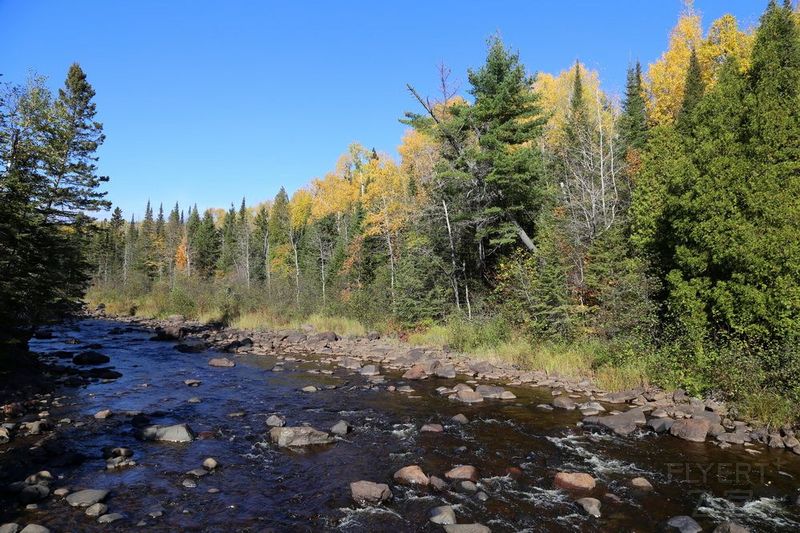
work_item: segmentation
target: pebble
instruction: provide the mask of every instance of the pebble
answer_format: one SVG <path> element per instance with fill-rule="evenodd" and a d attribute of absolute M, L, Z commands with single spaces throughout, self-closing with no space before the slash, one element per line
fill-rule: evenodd
<path fill-rule="evenodd" d="M 209 471 L 216 470 L 214 469 L 218 468 L 219 464 L 216 459 L 209 457 L 204 460 L 202 464 L 203 468 L 204 468 Z"/>

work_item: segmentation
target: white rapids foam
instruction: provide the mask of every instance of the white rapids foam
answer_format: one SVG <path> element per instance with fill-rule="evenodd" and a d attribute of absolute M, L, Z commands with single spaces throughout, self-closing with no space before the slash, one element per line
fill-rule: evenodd
<path fill-rule="evenodd" d="M 742 505 L 738 505 L 724 498 L 705 493 L 702 497 L 696 512 L 704 514 L 718 521 L 731 520 L 742 522 L 753 522 L 761 525 L 768 524 L 778 529 L 786 531 L 792 530 L 796 531 L 800 530 L 800 522 L 795 521 L 790 518 L 780 499 L 774 498 L 761 498 L 749 501 Z"/>

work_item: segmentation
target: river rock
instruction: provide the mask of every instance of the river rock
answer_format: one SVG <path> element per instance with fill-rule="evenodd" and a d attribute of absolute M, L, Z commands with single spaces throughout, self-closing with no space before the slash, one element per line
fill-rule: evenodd
<path fill-rule="evenodd" d="M 332 443 L 335 439 L 328 434 L 310 427 L 301 426 L 303 427 L 273 427 L 269 433 L 271 441 L 279 447 L 297 447 L 313 445 L 319 445 Z"/>
<path fill-rule="evenodd" d="M 469 480 L 474 482 L 478 480 L 477 469 L 473 466 L 467 465 L 463 465 L 454 468 L 445 473 L 445 478 L 453 480 Z"/>
<path fill-rule="evenodd" d="M 505 391 L 502 387 L 489 385 L 478 385 L 474 391 L 479 394 L 484 398 L 489 399 L 500 399 Z"/>
<path fill-rule="evenodd" d="M 334 434 L 339 436 L 343 436 L 347 434 L 352 430 L 352 426 L 348 422 L 344 420 L 340 420 L 335 424 L 331 427 L 330 432 Z"/>
<path fill-rule="evenodd" d="M 437 490 L 441 491 L 445 490 L 448 486 L 447 482 L 437 476 L 433 475 L 429 476 L 430 486 Z"/>
<path fill-rule="evenodd" d="M 0 525 L 0 533 L 18 533 L 21 528 L 18 523 L 7 523 Z"/>
<path fill-rule="evenodd" d="M 90 517 L 98 517 L 106 513 L 108 506 L 102 503 L 96 503 L 86 508 L 85 514 Z"/>
<path fill-rule="evenodd" d="M 211 471 L 215 470 L 219 465 L 218 461 L 212 457 L 208 457 L 203 461 L 202 465 L 206 470 Z"/>
<path fill-rule="evenodd" d="M 670 434 L 684 440 L 695 442 L 704 442 L 708 433 L 710 426 L 710 422 L 706 419 L 693 419 L 683 419 L 675 421 L 670 428 Z"/>
<path fill-rule="evenodd" d="M 165 327 L 157 327 L 155 331 L 156 335 L 150 338 L 151 340 L 160 341 L 167 341 L 178 340 L 184 337 L 186 333 L 186 329 L 179 326 L 167 326 Z"/>
<path fill-rule="evenodd" d="M 110 514 L 105 514 L 99 517 L 97 521 L 101 524 L 107 524 L 115 522 L 124 518 L 124 516 L 120 513 L 108 513 Z"/>
<path fill-rule="evenodd" d="M 351 370 L 356 370 L 356 371 L 360 369 L 362 365 L 359 361 L 353 358 L 348 357 L 344 357 L 339 361 L 338 366 Z"/>
<path fill-rule="evenodd" d="M 737 523 L 730 521 L 726 521 L 719 524 L 713 531 L 713 533 L 750 533 L 750 529 L 747 528 Z"/>
<path fill-rule="evenodd" d="M 672 531 L 678 531 L 681 533 L 698 533 L 702 532 L 702 528 L 695 520 L 688 516 L 681 515 L 670 518 L 667 522 L 667 530 Z"/>
<path fill-rule="evenodd" d="M 595 488 L 596 482 L 594 478 L 590 474 L 584 473 L 580 473 L 558 472 L 554 478 L 554 485 L 558 488 L 568 490 L 584 490 L 589 491 Z"/>
<path fill-rule="evenodd" d="M 24 504 L 28 504 L 44 500 L 50 493 L 49 487 L 43 483 L 38 483 L 24 486 L 20 492 L 19 497 L 20 501 Z"/>
<path fill-rule="evenodd" d="M 19 533 L 50 533 L 49 529 L 43 526 L 36 524 L 27 524 Z"/>
<path fill-rule="evenodd" d="M 414 365 L 403 374 L 402 378 L 410 380 L 419 380 L 427 378 L 428 376 L 424 366 L 418 363 Z"/>
<path fill-rule="evenodd" d="M 434 370 L 434 375 L 441 378 L 454 379 L 456 376 L 456 372 L 454 364 L 441 364 Z"/>
<path fill-rule="evenodd" d="M 376 364 L 369 364 L 362 367 L 359 371 L 360 374 L 364 376 L 376 376 L 380 374 L 380 371 Z"/>
<path fill-rule="evenodd" d="M 619 435 L 625 436 L 635 431 L 638 425 L 644 425 L 647 421 L 642 408 L 635 408 L 619 414 L 606 416 L 592 416 L 584 418 L 584 424 L 603 426 L 608 429 Z"/>
<path fill-rule="evenodd" d="M 434 423 L 429 423 L 423 425 L 420 430 L 421 432 L 425 432 L 440 433 L 444 431 L 443 425 Z"/>
<path fill-rule="evenodd" d="M 653 486 L 646 478 L 642 477 L 635 477 L 630 482 L 631 487 L 643 491 L 649 491 L 653 490 Z"/>
<path fill-rule="evenodd" d="M 392 498 L 392 493 L 388 485 L 376 483 L 369 481 L 362 480 L 350 483 L 351 493 L 353 500 L 360 504 L 371 503 L 380 503 Z"/>
<path fill-rule="evenodd" d="M 453 507 L 449 505 L 444 505 L 442 506 L 435 507 L 429 511 L 429 519 L 432 523 L 441 525 L 456 524 L 456 516 Z"/>
<path fill-rule="evenodd" d="M 567 410 L 574 410 L 576 407 L 576 402 L 571 398 L 565 395 L 560 395 L 562 396 L 557 396 L 553 399 L 552 404 L 554 407 Z"/>
<path fill-rule="evenodd" d="M 459 413 L 459 414 L 454 415 L 451 420 L 459 424 L 467 424 L 469 423 L 469 419 L 463 414 Z"/>
<path fill-rule="evenodd" d="M 70 493 L 69 489 L 65 487 L 60 487 L 62 488 L 55 489 L 53 492 L 54 496 L 58 497 L 62 497 L 62 498 L 66 496 Z"/>
<path fill-rule="evenodd" d="M 393 478 L 397 482 L 415 485 L 427 486 L 429 483 L 429 478 L 424 473 L 420 467 L 415 465 L 410 465 L 402 468 L 394 473 Z"/>
<path fill-rule="evenodd" d="M 228 368 L 235 367 L 235 362 L 229 358 L 223 357 L 218 358 L 213 358 L 208 361 L 209 366 L 215 367 Z"/>
<path fill-rule="evenodd" d="M 78 354 L 73 357 L 73 363 L 77 365 L 95 365 L 104 364 L 110 362 L 110 358 L 103 354 L 93 350 L 88 350 Z"/>
<path fill-rule="evenodd" d="M 587 514 L 596 518 L 599 518 L 601 515 L 600 509 L 601 503 L 598 499 L 589 497 L 584 497 L 575 501 L 583 510 Z"/>
<path fill-rule="evenodd" d="M 65 498 L 68 504 L 73 507 L 88 507 L 104 500 L 108 495 L 109 491 L 102 489 L 85 489 L 70 494 Z"/>
<path fill-rule="evenodd" d="M 141 434 L 141 439 L 146 440 L 173 442 L 190 442 L 194 440 L 194 433 L 188 424 L 183 423 L 168 426 L 158 425 L 149 426 L 142 429 Z"/>
<path fill-rule="evenodd" d="M 8 428 L 0 426 L 0 444 L 4 444 L 10 442 L 11 438 L 11 434 Z"/>
<path fill-rule="evenodd" d="M 112 414 L 111 410 L 107 409 L 104 409 L 94 414 L 94 418 L 100 420 L 106 419 L 110 417 Z"/>
<path fill-rule="evenodd" d="M 284 417 L 276 414 L 271 414 L 266 420 L 266 425 L 272 427 L 281 427 L 285 426 L 286 422 Z"/>
<path fill-rule="evenodd" d="M 184 380 L 184 385 L 191 387 L 195 387 L 199 386 L 202 382 L 200 380 L 194 379 L 188 379 Z"/>
<path fill-rule="evenodd" d="M 318 391 L 317 387 L 316 387 L 312 385 L 309 385 L 302 388 L 301 391 L 307 393 L 313 393 Z"/>
<path fill-rule="evenodd" d="M 674 421 L 672 418 L 654 418 L 647 421 L 647 426 L 654 430 L 655 432 L 660 433 L 665 433 L 669 431 Z"/>
<path fill-rule="evenodd" d="M 473 403 L 479 403 L 484 401 L 483 397 L 478 393 L 470 389 L 463 389 L 459 390 L 455 396 L 456 399 L 464 403 L 472 404 Z"/>
<path fill-rule="evenodd" d="M 207 344 L 201 340 L 191 340 L 184 342 L 180 343 L 174 346 L 174 349 L 182 353 L 200 353 L 204 352 L 208 348 Z"/>
<path fill-rule="evenodd" d="M 491 533 L 491 531 L 488 527 L 478 523 L 473 523 L 471 524 L 457 524 L 445 525 L 443 526 L 446 533 Z"/>

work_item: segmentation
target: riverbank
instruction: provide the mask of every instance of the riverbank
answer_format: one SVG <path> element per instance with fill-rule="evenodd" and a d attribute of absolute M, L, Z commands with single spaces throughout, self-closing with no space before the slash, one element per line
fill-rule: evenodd
<path fill-rule="evenodd" d="M 49 494 L 32 504 L 15 503 L 2 518 L 27 523 L 36 521 L 54 529 L 93 531 L 106 527 L 60 498 L 84 489 L 103 490 L 104 514 L 119 514 L 120 528 L 143 523 L 156 530 L 264 529 L 362 531 L 368 530 L 437 531 L 444 527 L 429 520 L 429 513 L 454 514 L 459 524 L 482 523 L 494 531 L 514 531 L 535 525 L 549 530 L 654 528 L 702 507 L 706 515 L 693 517 L 708 529 L 730 519 L 760 530 L 793 528 L 800 460 L 787 450 L 772 449 L 753 441 L 737 445 L 711 439 L 702 444 L 656 433 L 652 425 L 672 418 L 677 423 L 720 418 L 723 428 L 729 416 L 691 400 L 649 389 L 629 399 L 582 384 L 491 366 L 478 367 L 454 353 L 416 348 L 374 337 L 340 338 L 332 332 L 245 332 L 178 320 L 156 321 L 127 318 L 115 321 L 87 320 L 54 330 L 52 339 L 35 341 L 32 347 L 50 361 L 71 346 L 76 354 L 63 365 L 78 368 L 74 356 L 93 351 L 108 357 L 119 377 L 57 392 L 41 412 L 34 409 L 15 419 L 11 445 L 23 456 L 30 456 L 31 439 L 40 439 L 41 461 L 2 486 L 27 480 Z M 717 465 L 735 465 L 762 472 L 760 479 L 725 481 Z M 187 436 L 186 443 L 164 443 L 145 436 L 160 434 L 156 427 Z M 28 436 L 22 425 L 36 419 L 50 422 L 40 436 Z M 751 491 L 749 501 L 738 507 L 728 493 L 731 489 Z M 201 465 L 210 457 L 222 466 L 208 470 Z M 368 502 L 391 494 L 392 499 L 378 505 Z M 654 408 L 657 403 L 669 415 L 664 417 Z"/>

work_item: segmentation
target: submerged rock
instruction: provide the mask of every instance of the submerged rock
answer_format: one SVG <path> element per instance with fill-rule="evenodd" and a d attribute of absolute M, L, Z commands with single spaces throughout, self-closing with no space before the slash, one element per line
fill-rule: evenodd
<path fill-rule="evenodd" d="M 314 445 L 330 444 L 336 440 L 327 433 L 308 427 L 273 427 L 269 433 L 271 441 L 279 447 L 298 447 Z"/>
<path fill-rule="evenodd" d="M 235 367 L 235 362 L 231 359 L 224 357 L 219 358 L 213 358 L 209 360 L 208 364 L 213 367 L 217 367 L 226 368 Z"/>
<path fill-rule="evenodd" d="M 379 503 L 388 500 L 392 498 L 392 493 L 388 485 L 376 483 L 369 481 L 362 480 L 350 483 L 351 493 L 353 500 L 360 504 L 371 503 Z"/>
<path fill-rule="evenodd" d="M 561 395 L 554 398 L 552 402 L 553 407 L 568 410 L 574 410 L 576 407 L 576 402 L 572 399 L 565 395 Z"/>
<path fill-rule="evenodd" d="M 88 350 L 78 354 L 73 357 L 73 363 L 77 365 L 95 365 L 104 364 L 110 362 L 110 358 L 103 354 L 92 350 Z"/>

